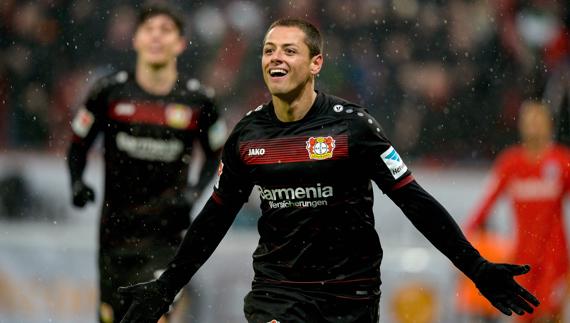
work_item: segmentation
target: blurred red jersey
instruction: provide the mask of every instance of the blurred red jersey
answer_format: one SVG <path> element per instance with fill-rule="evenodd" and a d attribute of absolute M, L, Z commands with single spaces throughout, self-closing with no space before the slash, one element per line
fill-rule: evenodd
<path fill-rule="evenodd" d="M 497 160 L 485 197 L 468 224 L 467 232 L 474 232 L 485 222 L 495 201 L 503 194 L 507 194 L 514 212 L 515 236 L 515 247 L 512 259 L 515 263 L 530 264 L 532 268 L 531 272 L 518 278 L 519 282 L 537 296 L 541 302 L 536 314 L 558 311 L 562 307 L 567 288 L 567 278 L 569 263 L 569 257 L 563 215 L 563 200 L 570 186 L 570 151 L 563 146 L 552 144 L 538 160 L 530 157 L 523 147 L 518 145 L 504 151 Z"/>

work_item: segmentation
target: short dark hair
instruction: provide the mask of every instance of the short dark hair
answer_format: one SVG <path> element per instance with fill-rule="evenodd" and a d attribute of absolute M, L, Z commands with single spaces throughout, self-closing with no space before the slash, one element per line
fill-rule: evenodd
<path fill-rule="evenodd" d="M 272 29 L 279 26 L 292 27 L 296 27 L 300 29 L 306 34 L 305 41 L 309 49 L 310 57 L 313 57 L 323 52 L 323 40 L 321 34 L 317 28 L 311 23 L 305 20 L 298 18 L 283 18 L 275 21 L 270 25 L 266 32 L 266 35 Z"/>
<path fill-rule="evenodd" d="M 156 16 L 161 15 L 165 15 L 169 17 L 174 23 L 180 34 L 183 35 L 184 33 L 184 22 L 182 17 L 178 13 L 178 11 L 171 7 L 163 4 L 152 4 L 143 7 L 140 9 L 136 25 L 137 29 L 149 19 Z"/>

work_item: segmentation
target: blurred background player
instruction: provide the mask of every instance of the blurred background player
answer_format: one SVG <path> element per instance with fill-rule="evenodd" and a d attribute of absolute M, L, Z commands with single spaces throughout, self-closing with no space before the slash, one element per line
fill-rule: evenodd
<path fill-rule="evenodd" d="M 473 235 L 483 227 L 494 204 L 501 195 L 506 193 L 513 207 L 515 234 L 515 244 L 511 261 L 529 263 L 533 269 L 529 274 L 519 278 L 520 282 L 539 298 L 541 305 L 534 314 L 518 318 L 522 322 L 560 322 L 565 298 L 568 292 L 568 249 L 563 217 L 563 201 L 570 183 L 570 155 L 567 149 L 553 142 L 552 137 L 552 119 L 547 106 L 536 101 L 526 101 L 521 106 L 519 125 L 521 143 L 505 150 L 495 163 L 492 177 L 485 196 L 469 220 L 467 226 L 468 235 Z"/>
<path fill-rule="evenodd" d="M 219 119 L 210 93 L 201 86 L 199 81 L 182 77 L 177 70 L 177 58 L 186 48 L 182 21 L 172 9 L 164 6 L 148 6 L 140 11 L 132 44 L 137 54 L 135 73 L 122 71 L 103 78 L 95 85 L 83 107 L 81 107 L 72 123 L 73 139 L 68 152 L 68 163 L 71 179 L 74 205 L 80 207 L 94 200 L 94 192 L 82 179 L 88 152 L 98 134 L 103 132 L 105 155 L 105 191 L 100 226 L 99 268 L 100 280 L 100 306 L 99 317 L 102 322 L 118 322 L 124 314 L 123 302 L 115 292 L 118 286 L 154 278 L 165 267 L 181 240 L 181 234 L 189 226 L 192 203 L 209 181 L 217 165 L 218 151 L 225 138 L 224 123 Z M 194 143 L 197 139 L 206 157 L 197 183 L 190 187 L 188 183 Z"/>

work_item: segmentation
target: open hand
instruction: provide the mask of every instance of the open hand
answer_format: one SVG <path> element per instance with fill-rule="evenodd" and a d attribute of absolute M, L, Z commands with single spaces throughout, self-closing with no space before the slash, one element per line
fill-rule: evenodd
<path fill-rule="evenodd" d="M 120 287 L 118 291 L 130 304 L 127 312 L 120 323 L 156 323 L 162 315 L 168 312 L 170 306 L 174 298 L 167 290 L 165 286 L 158 280 L 154 280 L 152 281 L 146 282 L 126 287 Z"/>
<path fill-rule="evenodd" d="M 488 262 L 483 262 L 476 271 L 472 279 L 482 295 L 488 299 L 492 305 L 506 315 L 510 315 L 514 312 L 519 315 L 533 312 L 533 306 L 537 306 L 540 304 L 537 298 L 520 285 L 514 280 L 514 276 L 523 275 L 530 271 L 530 265 L 499 264 Z"/>

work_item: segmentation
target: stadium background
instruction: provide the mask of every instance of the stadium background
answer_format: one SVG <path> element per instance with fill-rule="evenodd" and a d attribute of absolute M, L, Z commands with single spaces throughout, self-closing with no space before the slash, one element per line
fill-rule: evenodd
<path fill-rule="evenodd" d="M 323 1 L 233 1 L 175 1 L 185 15 L 189 47 L 179 60 L 180 71 L 194 75 L 215 90 L 219 106 L 229 126 L 233 126 L 246 111 L 269 99 L 259 73 L 260 44 L 267 25 L 277 17 L 301 16 L 317 24 L 325 36 L 325 65 L 316 87 L 365 105 L 382 125 L 420 182 L 430 190 L 461 223 L 481 195 L 488 168 L 498 151 L 517 140 L 516 117 L 521 101 L 530 96 L 540 97 L 554 71 L 570 59 L 570 13 L 568 1 L 399 0 Z M 95 255 L 98 205 L 79 211 L 69 207 L 70 194 L 64 156 L 69 137 L 69 121 L 95 79 L 112 71 L 132 67 L 135 55 L 129 48 L 139 1 L 83 0 L 44 0 L 28 1 L 2 0 L 0 10 L 0 322 L 95 322 Z M 420 236 L 393 204 L 378 192 L 376 202 L 377 226 L 384 246 L 382 322 L 398 322 L 392 302 L 410 285 L 431 295 L 434 322 L 459 322 L 462 316 L 456 310 L 455 280 L 458 272 Z M 256 242 L 255 224 L 257 199 L 253 195 L 232 231 L 194 281 L 194 322 L 243 322 L 241 308 L 251 275 L 251 253 Z M 99 149 L 94 150 L 87 180 L 96 185 L 100 205 L 102 174 Z M 509 234 L 509 208 L 502 204 L 497 210 L 496 227 Z M 411 314 L 430 302 L 429 298 L 413 302 L 412 296 Z"/>

